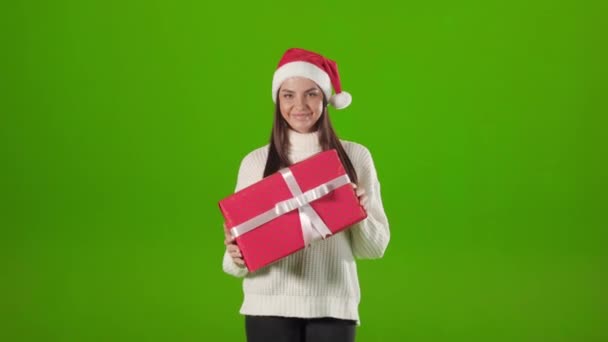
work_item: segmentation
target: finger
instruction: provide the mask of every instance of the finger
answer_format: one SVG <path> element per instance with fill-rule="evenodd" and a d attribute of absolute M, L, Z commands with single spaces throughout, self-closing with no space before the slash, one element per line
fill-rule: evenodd
<path fill-rule="evenodd" d="M 234 238 L 230 232 L 229 230 L 225 229 L 225 237 L 226 239 L 231 241 L 235 239 Z"/>
<path fill-rule="evenodd" d="M 229 234 L 225 234 L 225 241 L 228 241 L 230 243 L 234 242 L 234 238 Z"/>
<path fill-rule="evenodd" d="M 361 197 L 365 195 L 366 193 L 364 189 L 362 188 L 360 188 L 356 190 L 356 193 L 358 197 Z"/>
<path fill-rule="evenodd" d="M 354 183 L 352 182 L 350 183 L 354 189 L 357 189 L 357 185 Z"/>
<path fill-rule="evenodd" d="M 241 258 L 233 258 L 233 261 L 237 264 L 243 266 L 245 265 L 245 263 L 243 259 Z"/>
<path fill-rule="evenodd" d="M 229 253 L 232 258 L 242 258 L 242 256 L 240 252 L 241 251 L 233 251 Z"/>

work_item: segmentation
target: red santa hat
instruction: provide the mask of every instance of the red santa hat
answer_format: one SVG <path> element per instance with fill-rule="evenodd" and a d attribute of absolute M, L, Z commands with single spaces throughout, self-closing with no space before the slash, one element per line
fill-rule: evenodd
<path fill-rule="evenodd" d="M 317 53 L 297 48 L 291 48 L 286 51 L 280 61 L 273 77 L 272 86 L 272 98 L 276 104 L 277 94 L 279 89 L 284 80 L 288 78 L 297 76 L 309 78 L 313 81 L 321 88 L 329 102 L 335 109 L 342 109 L 348 107 L 352 101 L 352 96 L 348 92 L 342 91 L 336 63 L 328 59 Z M 336 94 L 332 96 L 332 88 Z"/>

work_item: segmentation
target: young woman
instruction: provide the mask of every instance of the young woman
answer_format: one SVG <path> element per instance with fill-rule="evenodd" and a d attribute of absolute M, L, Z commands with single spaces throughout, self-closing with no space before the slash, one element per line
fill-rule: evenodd
<path fill-rule="evenodd" d="M 338 139 L 330 121 L 328 104 L 339 110 L 351 104 L 351 95 L 342 91 L 335 62 L 314 52 L 301 49 L 289 49 L 284 54 L 273 77 L 272 97 L 276 107 L 270 143 L 247 154 L 242 161 L 239 169 L 236 192 L 285 167 L 328 149 L 336 149 L 368 216 L 365 220 L 340 233 L 334 235 L 253 273 L 248 273 L 239 250 L 226 229 L 226 249 L 222 267 L 227 274 L 243 278 L 244 301 L 240 311 L 245 317 L 246 336 L 249 342 L 268 341 L 329 341 L 333 342 L 354 341 L 356 327 L 359 323 L 358 305 L 361 298 L 355 258 L 382 258 L 390 238 L 388 221 L 384 211 L 376 170 L 369 150 L 361 144 Z"/>

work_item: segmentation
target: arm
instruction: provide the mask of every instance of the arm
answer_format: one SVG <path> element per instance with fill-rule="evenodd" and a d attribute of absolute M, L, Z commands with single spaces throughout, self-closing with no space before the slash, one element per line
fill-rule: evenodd
<path fill-rule="evenodd" d="M 350 229 L 353 255 L 358 258 L 363 259 L 372 259 L 381 258 L 386 250 L 390 239 L 390 233 L 388 220 L 385 213 L 381 196 L 380 185 L 373 160 L 371 154 L 366 148 L 362 147 L 362 150 L 354 156 L 357 159 L 352 161 L 361 167 L 357 170 L 358 183 L 358 187 L 362 188 L 367 197 L 365 206 L 368 216 L 366 219 L 356 224 Z"/>

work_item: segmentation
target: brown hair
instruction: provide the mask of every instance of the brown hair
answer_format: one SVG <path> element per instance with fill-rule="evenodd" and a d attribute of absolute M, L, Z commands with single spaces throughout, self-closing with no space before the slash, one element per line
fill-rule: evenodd
<path fill-rule="evenodd" d="M 277 96 L 273 125 L 271 133 L 268 156 L 263 176 L 264 178 L 291 164 L 287 154 L 289 147 L 288 131 L 290 127 L 281 114 L 280 109 L 280 100 Z M 335 149 L 352 183 L 357 183 L 357 177 L 356 172 L 350 159 L 346 153 L 330 122 L 326 99 L 323 95 L 323 112 L 313 128 L 313 131 L 319 131 L 319 143 L 323 151 Z"/>

